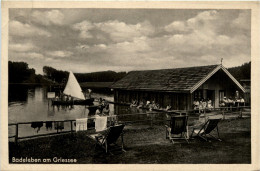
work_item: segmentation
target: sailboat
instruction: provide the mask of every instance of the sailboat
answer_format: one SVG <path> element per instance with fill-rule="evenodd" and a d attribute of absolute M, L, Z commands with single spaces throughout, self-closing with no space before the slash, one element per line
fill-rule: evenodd
<path fill-rule="evenodd" d="M 85 99 L 84 95 L 80 86 L 77 80 L 72 72 L 70 71 L 68 80 L 64 90 L 63 93 L 64 94 L 68 96 L 71 96 L 73 100 L 53 100 L 52 103 L 54 105 L 93 105 L 94 98 Z"/>

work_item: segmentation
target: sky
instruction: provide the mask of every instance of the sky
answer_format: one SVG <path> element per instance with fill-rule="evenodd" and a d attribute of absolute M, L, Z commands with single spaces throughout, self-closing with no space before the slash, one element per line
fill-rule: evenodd
<path fill-rule="evenodd" d="M 147 70 L 220 64 L 221 58 L 223 58 L 223 66 L 228 67 L 238 66 L 250 61 L 251 57 L 251 10 L 225 10 L 205 9 L 201 10 L 183 9 L 93 9 L 89 8 L 81 9 L 55 9 L 49 8 L 41 9 L 33 8 L 21 9 L 11 8 L 9 11 L 9 46 L 8 53 L 10 61 L 22 61 L 28 63 L 30 68 L 34 68 L 37 74 L 42 74 L 42 70 L 43 66 L 50 66 L 60 70 L 65 70 L 77 73 L 84 73 L 110 70 L 117 71 Z"/>

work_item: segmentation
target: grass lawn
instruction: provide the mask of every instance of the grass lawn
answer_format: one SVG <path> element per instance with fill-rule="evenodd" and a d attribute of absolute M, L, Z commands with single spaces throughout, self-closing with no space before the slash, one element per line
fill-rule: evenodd
<path fill-rule="evenodd" d="M 40 159 L 57 157 L 67 159 L 77 159 L 77 163 L 102 164 L 108 163 L 137 164 L 184 164 L 188 163 L 195 164 L 205 163 L 216 164 L 232 164 L 234 163 L 247 164 L 251 163 L 251 118 L 239 118 L 241 119 L 226 120 L 219 122 L 219 130 L 222 141 L 211 140 L 211 142 L 206 142 L 198 138 L 192 139 L 188 145 L 185 140 L 180 140 L 173 144 L 168 140 L 165 139 L 165 129 L 163 125 L 155 125 L 151 128 L 135 125 L 137 126 L 126 126 L 125 131 L 124 140 L 126 153 L 117 153 L 113 155 L 105 154 L 101 148 L 94 149 L 95 144 L 92 140 L 88 138 L 84 132 L 79 132 L 79 133 L 47 137 L 23 141 L 19 142 L 19 145 L 17 146 L 10 142 L 9 145 L 9 161 L 12 162 L 12 157 L 20 158 L 23 157 L 42 158 Z"/>

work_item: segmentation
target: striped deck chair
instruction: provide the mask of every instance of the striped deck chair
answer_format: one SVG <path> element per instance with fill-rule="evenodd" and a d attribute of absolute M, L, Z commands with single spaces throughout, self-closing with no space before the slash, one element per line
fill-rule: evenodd
<path fill-rule="evenodd" d="M 184 116 L 179 115 L 181 116 L 171 116 L 170 125 L 165 125 L 166 129 L 166 139 L 169 139 L 174 145 L 174 141 L 172 140 L 180 139 L 184 139 L 189 143 L 188 139 L 186 135 L 187 131 L 187 124 L 188 116 L 182 115 Z M 175 135 L 180 135 L 177 137 L 173 135 Z"/>
<path fill-rule="evenodd" d="M 215 139 L 221 141 L 220 136 L 219 138 L 218 123 L 219 123 L 221 119 L 208 119 L 208 121 L 200 128 L 193 128 L 192 132 L 190 137 L 192 138 L 193 134 L 194 133 L 201 138 L 207 141 L 208 141 L 208 139 L 207 135 L 209 135 Z M 211 134 L 210 133 L 214 130 L 216 130 L 218 137 L 216 137 Z"/>
<path fill-rule="evenodd" d="M 89 135 L 90 138 L 95 140 L 96 142 L 95 149 L 97 145 L 101 146 L 105 151 L 107 154 L 108 152 L 109 151 L 112 155 L 111 151 L 112 151 L 111 145 L 114 145 L 114 147 L 119 147 L 123 152 L 125 152 L 124 147 L 123 134 L 123 130 L 125 126 L 126 125 L 114 125 L 116 126 L 112 126 L 107 129 L 104 134 L 95 134 Z M 118 139 L 121 135 L 121 146 L 118 146 L 116 143 Z M 114 151 L 115 149 L 115 148 L 113 149 Z M 117 149 L 119 148 L 116 148 Z"/>

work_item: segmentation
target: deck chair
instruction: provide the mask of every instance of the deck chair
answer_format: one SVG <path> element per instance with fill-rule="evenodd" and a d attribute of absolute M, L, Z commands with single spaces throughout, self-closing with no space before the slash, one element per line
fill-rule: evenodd
<path fill-rule="evenodd" d="M 206 141 L 208 141 L 208 139 L 207 135 L 209 135 L 215 139 L 221 141 L 220 136 L 219 138 L 218 124 L 221 119 L 208 119 L 208 121 L 200 128 L 193 128 L 192 132 L 190 137 L 192 138 L 193 133 L 194 133 L 198 136 Z M 217 132 L 218 138 L 214 136 L 211 134 L 210 133 L 214 130 L 218 131 Z"/>
<path fill-rule="evenodd" d="M 184 139 L 189 143 L 188 139 L 186 135 L 187 131 L 187 124 L 188 116 L 182 115 L 184 116 L 171 116 L 170 125 L 165 125 L 166 129 L 166 139 L 169 139 L 174 145 L 174 141 L 172 140 L 179 139 Z M 178 137 L 174 137 L 174 135 L 181 135 Z"/>
<path fill-rule="evenodd" d="M 90 138 L 95 140 L 96 141 L 95 148 L 95 150 L 97 145 L 98 145 L 102 147 L 105 151 L 107 154 L 109 149 L 111 154 L 112 149 L 110 149 L 111 145 L 115 145 L 113 146 L 118 147 L 124 152 L 125 152 L 124 148 L 123 135 L 123 130 L 125 126 L 126 125 L 120 124 L 122 125 L 117 125 L 109 127 L 105 133 L 103 134 L 94 134 L 89 136 Z M 121 135 L 121 146 L 117 145 L 116 142 Z"/>

